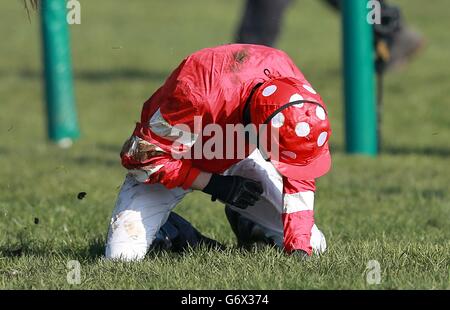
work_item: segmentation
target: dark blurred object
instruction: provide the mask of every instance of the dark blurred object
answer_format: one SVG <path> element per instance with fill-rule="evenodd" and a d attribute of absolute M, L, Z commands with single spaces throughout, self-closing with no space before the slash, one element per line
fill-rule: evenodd
<path fill-rule="evenodd" d="M 380 71 L 400 69 L 411 61 L 414 56 L 422 49 L 425 44 L 425 41 L 422 35 L 408 27 L 401 27 L 390 36 L 384 40 L 382 39 L 377 40 L 377 54 L 378 60 L 382 63 L 377 63 L 377 70 Z M 384 41 L 386 43 L 389 54 L 387 59 L 381 59 L 382 55 L 381 50 Z"/>
<path fill-rule="evenodd" d="M 77 194 L 77 198 L 80 200 L 84 199 L 86 197 L 87 193 L 85 192 L 80 192 Z"/>
<path fill-rule="evenodd" d="M 255 244 L 274 246 L 281 241 L 274 238 L 268 237 L 261 226 L 249 219 L 243 216 L 239 213 L 233 210 L 227 205 L 225 208 L 225 213 L 229 223 L 237 239 L 238 246 L 246 249 L 250 249 Z"/>
<path fill-rule="evenodd" d="M 424 39 L 419 33 L 406 26 L 402 18 L 400 8 L 387 4 L 385 0 L 379 0 L 381 7 L 381 24 L 374 24 L 375 44 L 377 53 L 376 66 L 378 72 L 399 68 L 409 62 L 414 55 L 419 51 L 424 44 Z M 283 18 L 287 8 L 292 0 L 246 0 L 245 10 L 236 36 L 236 42 L 241 43 L 258 44 L 270 46 L 275 45 L 281 29 Z M 342 0 L 323 0 L 329 5 L 335 9 L 340 10 Z"/>
<path fill-rule="evenodd" d="M 39 3 L 41 1 L 37 0 L 23 0 L 24 4 L 26 10 L 29 11 L 29 9 L 36 10 L 38 9 Z"/>
<path fill-rule="evenodd" d="M 305 251 L 301 250 L 295 250 L 290 254 L 295 257 L 301 261 L 306 261 L 310 259 L 310 257 Z"/>
<path fill-rule="evenodd" d="M 182 217 L 174 212 L 171 212 L 165 224 L 160 229 L 156 235 L 156 237 L 152 244 L 152 250 L 169 250 L 175 252 L 181 252 L 188 249 L 189 247 L 194 248 L 199 246 L 203 246 L 209 249 L 218 250 L 226 250 L 225 246 L 217 241 L 203 235 L 186 220 Z"/>
<path fill-rule="evenodd" d="M 24 5 L 25 9 L 27 12 L 28 17 L 29 21 L 31 21 L 30 10 L 32 10 L 37 11 L 38 9 L 39 4 L 39 0 L 23 0 Z"/>
<path fill-rule="evenodd" d="M 236 42 L 240 43 L 257 44 L 269 46 L 274 46 L 279 35 L 284 13 L 291 1 L 292 0 L 247 0 L 246 3 L 243 16 L 241 22 L 237 35 Z"/>

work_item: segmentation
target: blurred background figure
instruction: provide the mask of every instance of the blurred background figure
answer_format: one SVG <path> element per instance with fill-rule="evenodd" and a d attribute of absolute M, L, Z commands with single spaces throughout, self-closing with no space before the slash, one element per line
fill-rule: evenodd
<path fill-rule="evenodd" d="M 381 7 L 381 24 L 374 24 L 375 42 L 378 56 L 377 69 L 396 69 L 401 67 L 407 63 L 421 48 L 424 44 L 424 39 L 422 35 L 405 25 L 399 8 L 386 3 L 386 0 L 379 0 Z M 236 42 L 240 43 L 259 44 L 270 46 L 275 46 L 281 29 L 284 15 L 292 0 L 246 0 L 244 11 L 236 36 Z M 340 10 L 342 0 L 324 0 L 324 2 L 337 10 Z"/>
<path fill-rule="evenodd" d="M 270 46 L 274 46 L 279 35 L 282 23 L 283 16 L 287 7 L 288 7 L 292 0 L 246 0 L 244 12 L 238 31 L 236 39 L 237 43 L 258 44 Z"/>

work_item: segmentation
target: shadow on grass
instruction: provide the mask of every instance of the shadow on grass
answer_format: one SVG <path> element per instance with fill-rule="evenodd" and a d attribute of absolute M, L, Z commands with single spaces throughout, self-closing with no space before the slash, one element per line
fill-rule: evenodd
<path fill-rule="evenodd" d="M 96 147 L 97 148 L 102 151 L 111 153 L 119 155 L 117 154 L 119 154 L 121 150 L 122 144 L 119 143 L 115 144 L 109 144 L 100 142 L 95 145 Z"/>
<path fill-rule="evenodd" d="M 78 70 L 74 72 L 74 79 L 91 82 L 99 82 L 119 80 L 141 80 L 164 81 L 168 77 L 169 73 L 164 71 L 153 71 L 134 68 L 125 68 L 121 69 L 101 70 Z M 43 76 L 42 72 L 38 71 L 33 71 L 28 69 L 24 69 L 19 71 L 0 71 L 0 77 L 17 76 L 22 79 L 28 80 L 41 79 Z"/>
<path fill-rule="evenodd" d="M 401 156 L 410 155 L 432 156 L 445 158 L 450 157 L 450 148 L 440 147 L 428 147 L 410 146 L 404 147 L 406 146 L 395 146 L 389 145 L 391 146 L 385 146 L 381 148 L 380 154 L 385 155 Z M 336 152 L 337 153 L 345 153 L 346 151 L 344 146 L 340 144 L 331 144 L 330 149 L 332 154 Z"/>
<path fill-rule="evenodd" d="M 258 253 L 266 253 L 270 252 L 285 256 L 287 254 L 276 246 L 264 243 L 256 243 L 245 247 L 234 244 L 232 245 L 228 244 L 223 248 L 211 247 L 202 245 L 191 247 L 187 247 L 180 251 L 176 251 L 171 249 L 153 248 L 148 251 L 146 255 L 146 259 L 153 260 L 161 258 L 168 258 L 178 260 L 182 260 L 188 257 L 196 257 L 200 255 L 221 254 L 221 255 L 232 256 L 238 255 L 244 257 L 252 257 Z"/>
<path fill-rule="evenodd" d="M 10 153 L 9 149 L 2 147 L 0 147 L 0 155 L 8 155 Z"/>
<path fill-rule="evenodd" d="M 119 156 L 117 156 L 117 159 L 109 159 L 91 156 L 83 155 L 84 156 L 75 157 L 73 160 L 76 164 L 81 166 L 92 165 L 101 165 L 109 167 L 117 166 L 118 168 L 121 164 Z"/>
<path fill-rule="evenodd" d="M 104 255 L 105 241 L 103 238 L 92 238 L 86 247 L 81 247 L 77 245 L 69 246 L 71 245 L 66 245 L 62 246 L 53 244 L 54 242 L 33 240 L 28 241 L 22 240 L 22 241 L 0 246 L 0 257 L 5 258 L 17 258 L 29 256 L 39 257 L 60 256 L 64 256 L 73 259 L 92 261 L 99 259 Z"/>
<path fill-rule="evenodd" d="M 380 195 L 385 197 L 388 196 L 404 196 L 406 190 L 410 194 L 415 194 L 418 199 L 422 199 L 429 200 L 434 199 L 444 201 L 447 199 L 447 192 L 442 189 L 417 189 L 413 191 L 400 185 L 395 186 L 390 186 L 382 187 L 377 191 Z"/>
<path fill-rule="evenodd" d="M 399 146 L 401 147 L 391 146 L 387 146 L 382 149 L 382 153 L 393 155 L 416 155 L 433 156 L 446 158 L 444 157 L 450 157 L 450 148 L 434 147 L 407 147 Z"/>
<path fill-rule="evenodd" d="M 105 239 L 98 237 L 90 240 L 87 246 L 73 245 L 55 245 L 54 242 L 32 240 L 28 241 L 23 241 L 0 246 L 0 258 L 9 258 L 11 259 L 25 257 L 45 258 L 55 257 L 64 258 L 68 260 L 77 260 L 85 262 L 95 262 L 104 257 L 105 251 Z M 228 245 L 223 248 L 212 247 L 203 244 L 193 247 L 187 247 L 182 250 L 175 250 L 160 248 L 153 248 L 148 251 L 146 255 L 146 259 L 171 258 L 169 259 L 181 260 L 191 256 L 204 255 L 208 253 L 220 253 L 228 255 L 240 255 L 245 257 L 252 256 L 259 252 L 275 252 L 282 256 L 286 254 L 277 247 L 269 244 L 256 243 L 251 246 L 245 247 L 234 245 Z"/>

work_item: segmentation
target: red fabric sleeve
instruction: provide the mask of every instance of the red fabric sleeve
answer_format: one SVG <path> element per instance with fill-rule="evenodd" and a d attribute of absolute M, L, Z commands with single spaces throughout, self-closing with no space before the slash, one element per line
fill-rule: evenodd
<path fill-rule="evenodd" d="M 286 178 L 288 177 L 283 177 L 283 189 L 284 193 L 292 194 L 293 193 L 303 192 L 310 191 L 315 192 L 316 188 L 315 184 L 315 180 L 306 180 L 300 181 L 292 179 Z"/>
<path fill-rule="evenodd" d="M 312 248 L 310 243 L 311 235 L 311 230 L 314 224 L 314 213 L 313 209 L 314 205 L 315 180 L 297 181 L 283 177 L 283 210 L 282 219 L 284 231 L 284 247 L 286 252 L 290 253 L 294 250 L 302 250 L 306 252 L 310 255 L 312 254 Z"/>
<path fill-rule="evenodd" d="M 192 184 L 199 174 L 200 170 L 192 166 L 192 161 L 188 159 L 174 159 L 171 154 L 164 151 L 158 145 L 151 143 L 136 136 L 133 136 L 125 142 L 121 152 L 121 158 L 122 164 L 138 181 L 151 184 L 160 183 L 170 189 L 176 187 L 182 187 L 186 189 L 190 188 Z"/>
<path fill-rule="evenodd" d="M 192 166 L 191 162 L 188 160 L 177 160 L 172 158 L 170 154 L 158 155 L 147 160 L 145 164 L 136 165 L 130 164 L 129 158 L 125 157 L 122 157 L 122 164 L 129 170 L 131 174 L 139 175 L 142 181 L 149 184 L 160 183 L 170 189 L 177 187 L 181 187 L 185 189 L 191 188 L 192 184 L 199 174 L 200 170 Z"/>

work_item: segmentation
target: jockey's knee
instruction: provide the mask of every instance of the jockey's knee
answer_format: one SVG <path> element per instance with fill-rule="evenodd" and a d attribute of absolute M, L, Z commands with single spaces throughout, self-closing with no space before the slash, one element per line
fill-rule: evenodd
<path fill-rule="evenodd" d="M 107 259 L 114 259 L 128 261 L 144 259 L 149 246 L 146 236 L 146 231 L 143 224 L 140 212 L 130 210 L 126 210 L 116 215 L 112 220 L 111 223 L 106 246 L 105 255 Z"/>

